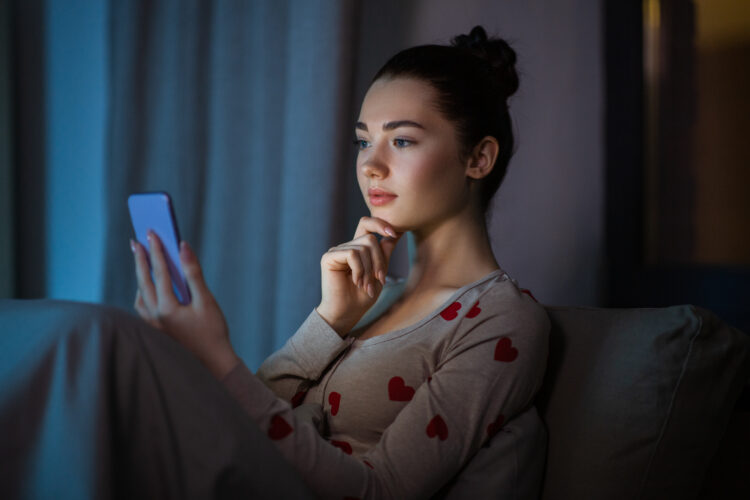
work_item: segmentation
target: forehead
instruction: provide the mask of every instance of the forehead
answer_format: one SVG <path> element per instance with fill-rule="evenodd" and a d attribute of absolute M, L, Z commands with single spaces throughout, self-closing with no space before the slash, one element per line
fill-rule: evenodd
<path fill-rule="evenodd" d="M 391 121 L 405 119 L 426 122 L 444 121 L 438 111 L 435 104 L 437 95 L 435 90 L 427 83 L 417 79 L 401 78 L 394 79 L 379 79 L 372 84 L 364 98 L 360 112 L 359 121 L 366 123 L 372 131 L 374 126 L 380 128 L 381 124 Z"/>

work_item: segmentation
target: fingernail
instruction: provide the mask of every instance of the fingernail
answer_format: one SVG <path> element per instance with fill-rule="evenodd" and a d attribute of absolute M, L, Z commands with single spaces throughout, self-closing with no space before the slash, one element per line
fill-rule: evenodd
<path fill-rule="evenodd" d="M 153 231 L 150 228 L 147 232 L 147 240 L 150 241 L 152 240 Z"/>
<path fill-rule="evenodd" d="M 394 238 L 396 237 L 396 235 L 394 231 L 391 228 L 387 227 L 386 229 L 385 227 L 385 232 L 390 236 Z"/>
<path fill-rule="evenodd" d="M 374 288 L 372 284 L 371 283 L 367 285 L 367 291 L 368 295 L 372 298 L 374 298 Z"/>
<path fill-rule="evenodd" d="M 135 243 L 131 237 L 130 241 L 130 246 L 132 253 L 134 253 L 135 255 L 136 250 Z"/>
<path fill-rule="evenodd" d="M 384 274 L 385 274 L 382 270 L 378 272 L 379 282 L 380 280 L 381 284 L 385 285 L 385 278 Z"/>

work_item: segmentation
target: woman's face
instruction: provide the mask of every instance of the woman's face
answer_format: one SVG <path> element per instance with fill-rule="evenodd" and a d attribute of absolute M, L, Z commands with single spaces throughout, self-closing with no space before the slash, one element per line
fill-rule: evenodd
<path fill-rule="evenodd" d="M 355 132 L 358 141 L 357 174 L 359 185 L 372 216 L 386 220 L 399 231 L 412 230 L 432 226 L 463 209 L 470 200 L 465 166 L 460 161 L 455 127 L 437 109 L 434 103 L 436 92 L 429 84 L 417 79 L 397 78 L 378 80 L 372 84 L 364 99 Z"/>

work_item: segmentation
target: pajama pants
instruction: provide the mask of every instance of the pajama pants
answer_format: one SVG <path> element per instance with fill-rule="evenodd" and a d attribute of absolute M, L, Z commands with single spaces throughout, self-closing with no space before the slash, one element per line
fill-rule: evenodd
<path fill-rule="evenodd" d="M 99 305 L 49 300 L 0 300 L 0 498 L 108 499 L 113 498 L 313 498 L 303 481 L 265 435 L 198 360 L 172 339 L 125 311 Z"/>

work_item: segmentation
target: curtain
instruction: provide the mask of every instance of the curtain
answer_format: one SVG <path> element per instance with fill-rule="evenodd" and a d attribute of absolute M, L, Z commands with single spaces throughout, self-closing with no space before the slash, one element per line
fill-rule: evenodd
<path fill-rule="evenodd" d="M 111 2 L 109 129 L 105 187 L 107 219 L 104 302 L 131 309 L 137 288 L 128 240 L 132 232 L 125 202 L 130 192 L 167 190 L 172 196 L 182 238 L 192 245 L 201 261 L 206 280 L 226 315 L 234 347 L 251 369 L 256 369 L 265 357 L 284 343 L 320 300 L 320 257 L 330 246 L 351 238 L 344 214 L 354 176 L 350 154 L 352 85 L 356 3 L 345 1 L 163 1 L 151 2 Z"/>
<path fill-rule="evenodd" d="M 10 12 L 10 6 L 9 2 L 1 1 L 0 6 L 0 298 L 12 297 L 14 289 L 13 253 L 14 213 L 13 189 L 14 179 L 12 165 L 12 142 L 11 83 Z"/>

